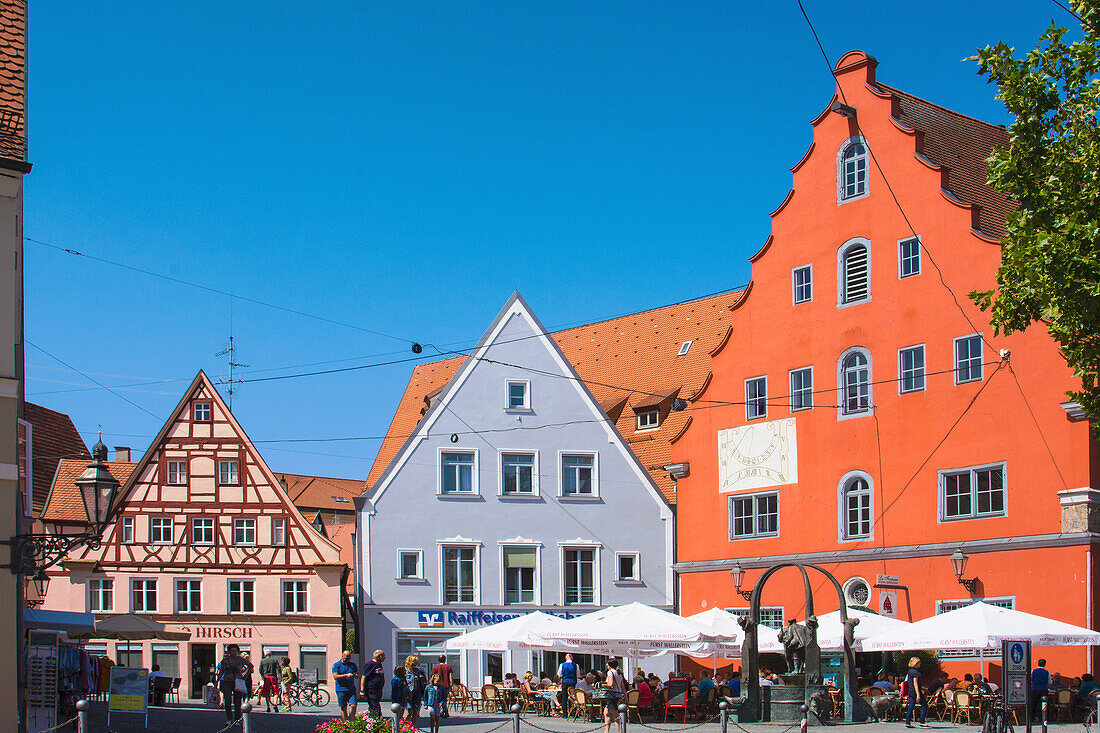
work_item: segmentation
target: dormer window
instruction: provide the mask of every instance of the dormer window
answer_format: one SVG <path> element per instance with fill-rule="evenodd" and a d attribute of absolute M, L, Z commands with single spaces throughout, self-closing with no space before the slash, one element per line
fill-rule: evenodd
<path fill-rule="evenodd" d="M 637 425 L 637 430 L 653 429 L 659 427 L 660 417 L 659 409 L 655 407 L 637 411 L 636 415 Z"/>
<path fill-rule="evenodd" d="M 842 147 L 838 157 L 838 203 L 862 197 L 868 193 L 868 151 L 867 147 L 861 138 L 852 138 Z"/>
<path fill-rule="evenodd" d="M 338 496 L 332 496 L 331 498 L 334 502 L 339 503 L 350 503 L 348 497 Z"/>
<path fill-rule="evenodd" d="M 211 402 L 196 402 L 193 406 L 193 420 L 197 422 L 210 422 L 212 419 Z"/>
<path fill-rule="evenodd" d="M 512 410 L 529 410 L 531 405 L 530 400 L 530 381 L 511 380 L 507 382 L 507 409 Z"/>

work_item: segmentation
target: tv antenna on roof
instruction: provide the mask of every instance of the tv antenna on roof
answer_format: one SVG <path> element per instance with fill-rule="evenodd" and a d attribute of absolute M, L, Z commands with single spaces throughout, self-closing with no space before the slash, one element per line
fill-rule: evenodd
<path fill-rule="evenodd" d="M 228 338 L 228 346 L 215 354 L 216 357 L 223 356 L 228 356 L 228 377 L 218 377 L 217 384 L 226 386 L 227 401 L 229 410 L 232 411 L 233 396 L 236 390 L 235 385 L 243 380 L 234 379 L 234 372 L 235 368 L 248 368 L 250 365 L 242 363 L 236 361 L 236 350 L 233 333 L 232 322 L 232 299 L 229 307 L 231 308 L 230 317 L 231 321 L 230 328 L 230 334 Z"/>

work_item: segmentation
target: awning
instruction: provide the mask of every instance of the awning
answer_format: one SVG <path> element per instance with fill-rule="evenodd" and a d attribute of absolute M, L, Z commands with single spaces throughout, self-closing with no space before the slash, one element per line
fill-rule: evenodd
<path fill-rule="evenodd" d="M 39 609 L 23 609 L 24 627 L 29 630 L 46 631 L 60 631 L 65 632 L 71 637 L 85 637 L 94 633 L 94 616 L 90 613 L 73 612 Z"/>

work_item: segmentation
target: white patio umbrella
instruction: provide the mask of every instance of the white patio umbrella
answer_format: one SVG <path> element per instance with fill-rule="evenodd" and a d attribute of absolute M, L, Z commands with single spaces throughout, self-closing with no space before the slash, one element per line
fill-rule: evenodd
<path fill-rule="evenodd" d="M 999 647 L 1002 640 L 1030 640 L 1035 646 L 1079 646 L 1100 644 L 1100 633 L 1084 628 L 1036 615 L 977 602 L 970 605 L 912 623 L 907 626 L 875 635 L 862 640 L 863 651 L 882 651 L 932 649 L 994 649 Z"/>
<path fill-rule="evenodd" d="M 729 641 L 704 643 L 700 648 L 711 650 L 703 656 L 740 657 L 741 651 L 745 636 L 743 630 L 738 621 L 738 616 L 718 607 L 713 607 L 705 611 L 687 617 L 687 619 L 705 626 L 716 634 L 731 637 Z M 778 630 L 760 624 L 757 628 L 758 651 L 784 653 L 784 647 L 778 639 Z"/>
<path fill-rule="evenodd" d="M 608 608 L 569 620 L 564 624 L 540 635 L 549 642 L 558 641 L 567 643 L 584 652 L 600 648 L 615 649 L 636 656 L 640 654 L 667 651 L 688 653 L 702 643 L 713 642 L 736 642 L 736 635 L 731 632 L 719 632 L 673 613 L 638 603 Z"/>
<path fill-rule="evenodd" d="M 538 636 L 539 632 L 547 631 L 567 623 L 567 619 L 536 611 L 447 639 L 445 648 L 452 651 L 471 650 L 506 651 L 547 647 L 547 642 Z"/>
<path fill-rule="evenodd" d="M 869 612 L 849 608 L 848 613 L 849 618 L 860 619 L 854 630 L 854 649 L 861 650 L 863 640 L 875 635 L 906 629 L 912 625 L 908 622 Z M 843 636 L 844 630 L 839 610 L 818 616 L 818 641 L 821 651 L 838 651 L 843 649 Z"/>

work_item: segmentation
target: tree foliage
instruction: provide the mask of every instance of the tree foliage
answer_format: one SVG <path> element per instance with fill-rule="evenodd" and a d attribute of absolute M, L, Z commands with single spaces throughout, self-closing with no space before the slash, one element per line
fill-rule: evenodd
<path fill-rule="evenodd" d="M 1012 334 L 1041 321 L 1061 347 L 1065 359 L 1081 382 L 1080 389 L 1067 393 L 1091 415 L 1100 415 L 1100 154 L 1100 31 L 1100 0 L 1080 0 L 1071 4 L 1082 21 L 1083 40 L 1068 42 L 1066 29 L 1054 23 L 1039 39 L 1039 45 L 1021 58 L 1004 42 L 978 50 L 979 72 L 999 87 L 997 96 L 1016 120 L 1009 128 L 1010 147 L 996 149 L 990 160 L 989 183 L 1018 202 L 1019 208 L 1009 215 L 995 290 L 969 294 L 982 309 L 990 311 L 992 324 L 998 333 Z"/>

